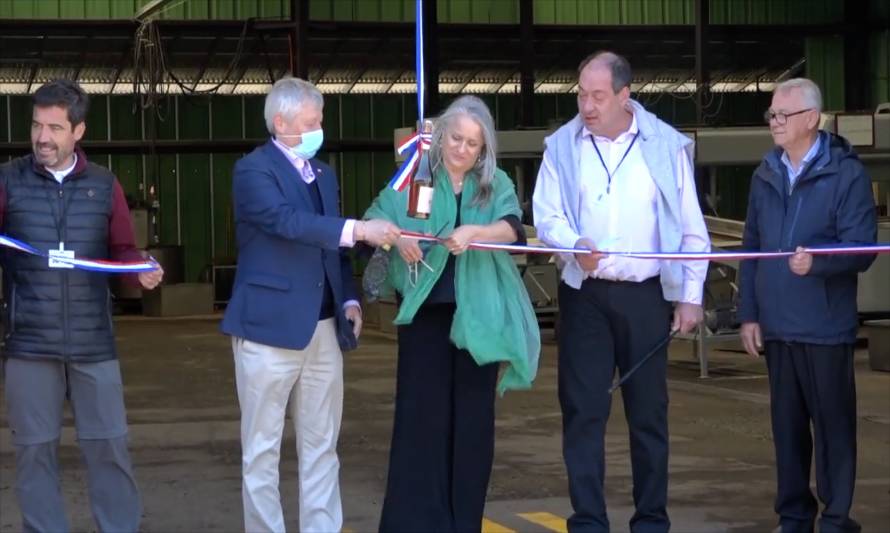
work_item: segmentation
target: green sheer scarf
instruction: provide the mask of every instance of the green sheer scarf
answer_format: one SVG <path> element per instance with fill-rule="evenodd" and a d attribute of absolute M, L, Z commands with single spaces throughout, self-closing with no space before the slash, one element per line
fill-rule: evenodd
<path fill-rule="evenodd" d="M 467 350 L 479 365 L 505 361 L 508 365 L 498 385 L 500 395 L 509 389 L 529 389 L 536 375 L 540 350 L 540 334 L 534 310 L 514 261 L 505 251 L 469 250 L 456 257 L 455 274 L 456 309 L 450 334 L 451 341 L 459 348 Z M 398 192 L 389 187 L 384 189 L 365 213 L 364 218 L 382 218 L 392 222 L 404 230 L 434 234 L 442 230 L 441 235 L 447 236 L 455 227 L 456 197 L 446 172 L 440 168 L 435 174 L 432 212 L 428 220 L 419 220 L 407 216 L 408 189 Z M 435 245 L 426 252 L 425 261 L 432 268 L 432 272 L 422 266 L 415 286 L 409 282 L 407 265 L 394 246 L 391 252 L 387 282 L 402 295 L 403 300 L 394 323 L 398 325 L 409 324 L 444 270 L 449 254 L 446 247 Z M 460 209 L 461 225 L 489 225 L 508 215 L 522 216 L 512 180 L 501 170 L 497 168 L 492 185 L 492 196 L 483 206 L 472 201 L 477 189 L 477 180 L 470 176 L 464 181 Z"/>

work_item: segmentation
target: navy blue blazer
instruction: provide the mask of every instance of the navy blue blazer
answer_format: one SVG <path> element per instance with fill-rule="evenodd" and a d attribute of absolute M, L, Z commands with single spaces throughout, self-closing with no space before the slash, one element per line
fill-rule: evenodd
<path fill-rule="evenodd" d="M 339 214 L 339 190 L 337 177 L 329 166 L 315 159 L 309 161 L 315 173 L 323 206 L 323 215 L 317 214 L 309 193 L 298 172 L 284 154 L 270 140 L 236 162 L 233 173 L 233 195 L 238 261 L 232 294 L 221 325 L 223 333 L 266 345 L 290 349 L 305 349 L 312 337 L 318 321 L 326 275 L 335 301 L 338 340 L 342 349 L 347 350 L 357 346 L 351 325 L 343 314 L 343 302 L 358 299 L 347 249 L 340 249 L 340 239 L 345 220 Z"/>

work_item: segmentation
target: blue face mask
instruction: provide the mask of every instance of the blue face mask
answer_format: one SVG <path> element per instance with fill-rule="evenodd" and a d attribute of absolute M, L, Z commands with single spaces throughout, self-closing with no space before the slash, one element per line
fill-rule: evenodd
<path fill-rule="evenodd" d="M 323 135 L 323 129 L 319 128 L 319 129 L 307 132 L 301 133 L 301 143 L 291 148 L 291 153 L 296 157 L 306 160 L 310 159 L 314 157 L 322 145 L 324 136 Z"/>

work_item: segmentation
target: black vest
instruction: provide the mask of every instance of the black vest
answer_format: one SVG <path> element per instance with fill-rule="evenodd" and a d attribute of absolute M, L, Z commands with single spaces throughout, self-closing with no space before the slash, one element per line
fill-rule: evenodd
<path fill-rule="evenodd" d="M 3 262 L 6 331 L 3 354 L 8 357 L 53 359 L 76 362 L 97 362 L 116 358 L 113 334 L 109 288 L 106 274 L 70 269 L 49 268 L 47 259 L 6 249 L 2 252 Z M 112 208 L 114 176 L 106 169 L 88 162 L 66 178 L 61 185 L 47 172 L 35 169 L 32 156 L 25 156 L 0 167 L 0 186 L 5 190 L 6 204 L 2 233 L 43 251 L 58 249 L 60 241 L 78 257 L 107 260 L 110 217 Z"/>
<path fill-rule="evenodd" d="M 319 315 L 319 320 L 327 319 L 335 316 L 335 311 L 334 298 L 331 285 L 329 280 L 327 269 L 325 269 L 325 275 L 323 292 Z M 308 191 L 313 203 L 316 214 L 323 215 L 323 208 L 321 196 L 317 180 L 315 180 L 310 184 L 301 181 Z M 326 250 L 322 250 L 323 258 L 330 252 Z"/>

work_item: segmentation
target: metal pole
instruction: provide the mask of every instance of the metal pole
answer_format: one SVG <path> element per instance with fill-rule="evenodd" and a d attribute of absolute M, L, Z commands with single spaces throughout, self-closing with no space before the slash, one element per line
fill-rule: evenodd
<path fill-rule="evenodd" d="M 215 180 L 214 169 L 214 153 L 209 153 L 209 194 L 210 198 L 209 207 L 209 212 L 211 262 L 215 260 L 216 255 L 215 250 L 216 245 L 215 240 L 215 189 L 214 184 Z M 208 116 L 209 122 L 209 139 L 213 141 L 213 101 L 211 97 L 208 102 L 209 112 Z M 213 273 L 211 268 L 211 275 Z"/>
<path fill-rule="evenodd" d="M 871 64 L 872 48 L 869 43 L 869 32 L 862 29 L 868 27 L 869 19 L 869 2 L 845 2 L 844 7 L 844 14 L 847 30 L 843 38 L 844 53 L 843 62 L 844 94 L 845 110 L 852 111 L 873 109 L 871 98 L 871 83 L 869 79 L 867 66 Z"/>
<path fill-rule="evenodd" d="M 291 0 L 291 7 L 290 20 L 292 24 L 292 28 L 289 35 L 290 53 L 290 71 L 292 76 L 304 79 L 308 79 L 307 47 L 308 41 L 307 36 L 309 13 L 309 0 Z"/>
<path fill-rule="evenodd" d="M 710 83 L 706 53 L 708 40 L 709 26 L 709 0 L 695 0 L 695 11 L 696 15 L 695 30 L 695 69 L 697 89 L 696 94 L 696 117 L 698 125 L 705 125 L 705 109 L 709 94 L 709 87 Z"/>
<path fill-rule="evenodd" d="M 424 106 L 427 116 L 436 116 L 439 111 L 439 90 L 438 81 L 439 75 L 437 5 L 437 0 L 424 0 L 423 7 L 424 56 L 425 62 L 424 68 L 426 89 Z"/>
<path fill-rule="evenodd" d="M 176 219 L 177 241 L 177 245 L 182 245 L 181 213 L 181 197 L 180 176 L 181 172 L 180 161 L 180 155 L 177 153 L 175 157 L 176 199 Z M 180 100 L 180 96 L 174 96 L 175 108 L 175 136 L 176 140 L 180 140 L 180 128 L 179 124 L 180 114 L 180 108 L 179 104 Z"/>
<path fill-rule="evenodd" d="M 535 78 L 534 74 L 535 60 L 534 37 L 534 11 L 533 0 L 520 0 L 519 6 L 521 54 L 519 58 L 520 76 L 520 125 L 527 127 L 533 126 L 534 108 L 534 90 Z"/>

